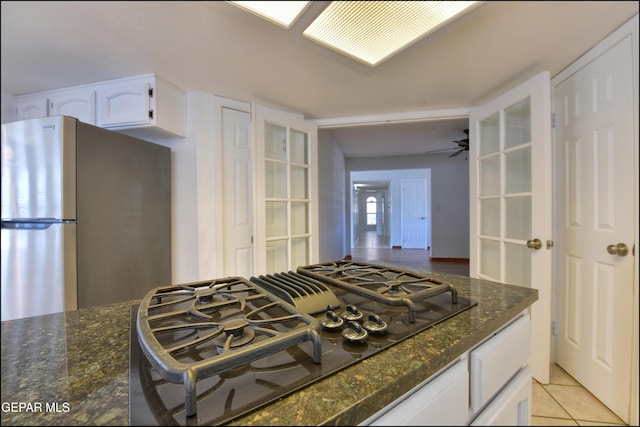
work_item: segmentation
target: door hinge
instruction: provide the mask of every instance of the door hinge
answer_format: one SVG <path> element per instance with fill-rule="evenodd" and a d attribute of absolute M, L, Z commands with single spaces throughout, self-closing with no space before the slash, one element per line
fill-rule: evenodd
<path fill-rule="evenodd" d="M 556 322 L 554 321 L 552 321 L 552 326 L 551 324 L 552 330 L 551 329 L 552 336 L 554 336 L 556 335 Z"/>
<path fill-rule="evenodd" d="M 153 110 L 149 110 L 149 119 L 151 119 L 152 121 L 153 117 Z"/>
<path fill-rule="evenodd" d="M 149 97 L 153 97 L 153 88 L 149 88 L 148 93 Z"/>
<path fill-rule="evenodd" d="M 252 235 L 251 237 L 251 244 L 255 243 L 254 242 L 254 239 Z"/>
<path fill-rule="evenodd" d="M 555 128 L 556 120 L 556 115 L 557 114 L 553 113 L 551 115 L 551 127 L 554 128 Z"/>

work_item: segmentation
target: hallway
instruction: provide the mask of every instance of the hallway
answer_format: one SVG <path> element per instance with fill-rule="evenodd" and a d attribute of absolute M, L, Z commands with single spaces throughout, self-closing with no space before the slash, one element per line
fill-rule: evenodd
<path fill-rule="evenodd" d="M 354 244 L 354 248 L 390 248 L 390 240 L 389 236 L 378 236 L 376 230 L 368 231 L 365 230 L 359 233 L 355 240 Z"/>

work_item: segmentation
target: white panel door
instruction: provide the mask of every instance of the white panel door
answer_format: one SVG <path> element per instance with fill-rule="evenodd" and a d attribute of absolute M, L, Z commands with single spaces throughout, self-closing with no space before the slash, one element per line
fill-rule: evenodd
<path fill-rule="evenodd" d="M 420 179 L 401 179 L 401 206 L 402 212 L 401 216 L 402 220 L 401 224 L 402 230 L 402 248 L 407 249 L 426 249 L 426 214 L 426 180 Z"/>
<path fill-rule="evenodd" d="M 223 163 L 223 192 L 224 276 L 232 276 L 251 277 L 253 273 L 253 213 L 252 154 L 250 113 L 223 107 L 222 113 Z"/>
<path fill-rule="evenodd" d="M 634 211 L 638 201 L 638 186 L 633 178 L 634 164 L 634 109 L 632 65 L 632 41 L 630 35 L 554 87 L 557 200 L 556 206 L 558 253 L 556 280 L 557 284 L 558 308 L 556 340 L 556 362 L 625 421 L 629 423 L 633 328 L 633 291 L 634 257 L 632 253 L 635 222 Z"/>
<path fill-rule="evenodd" d="M 541 382 L 548 383 L 551 348 L 551 258 L 550 243 L 552 230 L 551 155 L 551 117 L 549 72 L 543 72 L 484 105 L 472 108 L 470 114 L 470 275 L 474 277 L 538 289 L 538 300 L 531 307 L 532 337 L 532 352 L 530 361 L 532 376 Z"/>

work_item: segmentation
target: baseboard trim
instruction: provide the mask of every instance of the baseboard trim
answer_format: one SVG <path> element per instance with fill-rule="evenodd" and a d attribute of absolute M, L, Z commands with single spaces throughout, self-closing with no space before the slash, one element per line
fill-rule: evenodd
<path fill-rule="evenodd" d="M 430 260 L 434 261 L 443 262 L 448 262 L 446 261 L 455 262 L 460 262 L 464 261 L 469 262 L 469 258 L 446 258 L 430 257 Z"/>

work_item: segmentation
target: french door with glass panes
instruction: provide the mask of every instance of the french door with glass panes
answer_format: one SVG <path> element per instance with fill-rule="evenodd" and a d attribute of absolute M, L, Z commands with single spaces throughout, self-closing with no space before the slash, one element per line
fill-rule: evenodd
<path fill-rule="evenodd" d="M 318 263 L 317 168 L 317 127 L 305 121 L 301 116 L 256 105 L 255 111 L 256 123 L 256 213 L 257 229 L 256 238 L 256 260 L 257 272 L 261 274 L 270 274 L 294 270 L 299 266 Z"/>
<path fill-rule="evenodd" d="M 552 194 L 550 80 L 548 72 L 543 72 L 484 105 L 472 108 L 470 112 L 470 275 L 474 277 L 538 289 L 538 300 L 531 306 L 532 334 L 530 366 L 533 378 L 548 384 L 551 347 L 551 302 Z"/>

